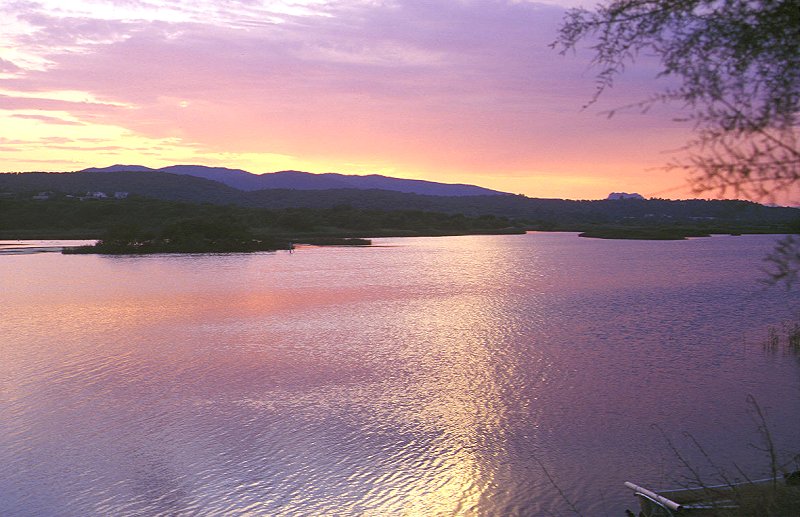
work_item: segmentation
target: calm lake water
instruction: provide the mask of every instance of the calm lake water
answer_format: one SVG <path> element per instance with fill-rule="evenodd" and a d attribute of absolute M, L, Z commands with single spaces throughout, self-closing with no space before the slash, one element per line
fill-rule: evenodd
<path fill-rule="evenodd" d="M 376 240 L 373 248 L 302 248 L 293 253 L 116 257 L 46 254 L 0 255 L 0 516 L 196 515 L 421 515 L 569 515 L 571 510 L 555 485 L 586 515 L 619 515 L 637 503 L 622 485 L 625 479 L 656 488 L 675 485 L 685 473 L 665 437 L 704 472 L 710 471 L 685 433 L 690 433 L 722 467 L 735 463 L 754 477 L 769 473 L 767 457 L 750 445 L 760 443 L 748 396 L 754 397 L 766 413 L 779 453 L 800 453 L 800 363 L 796 357 L 762 350 L 769 329 L 793 320 L 798 294 L 759 285 L 761 260 L 775 242 L 775 236 L 718 237 L 672 242 L 590 240 L 570 234 L 530 234 L 522 236 L 478 236 Z"/>

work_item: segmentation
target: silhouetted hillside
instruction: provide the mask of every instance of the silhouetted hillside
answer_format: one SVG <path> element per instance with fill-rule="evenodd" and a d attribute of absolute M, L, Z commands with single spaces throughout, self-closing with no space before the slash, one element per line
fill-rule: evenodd
<path fill-rule="evenodd" d="M 443 197 L 425 196 L 377 190 L 358 191 L 344 189 L 315 192 L 284 190 L 270 190 L 245 193 L 241 202 L 247 206 L 271 208 L 302 207 L 319 207 L 324 208 L 346 205 L 361 209 L 404 209 L 435 211 L 446 213 L 460 213 L 472 216 L 488 214 L 526 220 L 535 225 L 564 229 L 576 228 L 586 224 L 597 225 L 632 223 L 659 224 L 685 223 L 690 224 L 711 223 L 715 221 L 774 224 L 790 223 L 800 218 L 800 210 L 794 208 L 770 207 L 747 201 L 713 200 L 639 200 L 635 199 L 579 201 L 571 200 L 530 198 L 520 195 Z"/>
<path fill-rule="evenodd" d="M 153 171 L 83 172 L 67 173 L 40 173 L 0 174 L 0 191 L 24 193 L 51 191 L 74 195 L 82 195 L 88 192 L 99 191 L 107 193 L 124 192 L 156 199 L 201 203 L 205 202 L 219 204 L 237 203 L 243 192 L 217 182 L 189 176 L 182 176 Z"/>
<path fill-rule="evenodd" d="M 193 176 L 216 181 L 240 190 L 249 191 L 268 189 L 317 190 L 340 189 L 356 189 L 360 190 L 379 189 L 400 192 L 439 196 L 496 195 L 506 195 L 504 193 L 472 185 L 439 183 L 430 181 L 405 179 L 376 175 L 349 175 L 334 173 L 315 174 L 298 171 L 284 171 L 261 174 L 255 174 L 239 169 L 231 169 L 223 167 L 211 167 L 196 165 L 176 165 L 155 169 L 134 165 L 113 165 L 105 168 L 90 168 L 80 172 L 103 172 L 158 171 L 172 174 Z"/>
<path fill-rule="evenodd" d="M 156 171 L 0 174 L 0 191 L 27 199 L 39 192 L 50 191 L 79 196 L 91 191 L 101 191 L 111 195 L 117 191 L 154 199 L 273 209 L 300 208 L 324 209 L 345 206 L 360 210 L 415 210 L 472 216 L 491 215 L 519 220 L 534 229 L 583 231 L 600 226 L 661 226 L 678 225 L 695 227 L 707 232 L 750 231 L 786 232 L 800 217 L 800 210 L 794 208 L 770 207 L 747 201 L 634 199 L 584 201 L 530 198 L 518 195 L 454 196 L 431 196 L 384 190 L 333 189 L 329 190 L 304 190 L 276 189 L 244 191 L 213 181 L 186 175 L 168 174 Z"/>
<path fill-rule="evenodd" d="M 117 164 L 108 167 L 100 168 L 94 167 L 85 169 L 79 172 L 130 172 L 134 171 L 138 172 L 145 171 L 154 171 L 158 170 L 146 166 L 134 165 Z"/>

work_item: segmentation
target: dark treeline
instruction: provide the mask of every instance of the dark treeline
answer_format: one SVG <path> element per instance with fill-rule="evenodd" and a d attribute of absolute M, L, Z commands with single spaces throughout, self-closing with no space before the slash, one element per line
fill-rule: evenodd
<path fill-rule="evenodd" d="M 764 206 L 753 202 L 717 200 L 606 200 L 584 201 L 531 198 L 519 195 L 496 195 L 451 197 L 410 194 L 384 190 L 298 190 L 276 189 L 245 192 L 208 179 L 157 172 L 78 172 L 74 173 L 40 173 L 0 174 L 0 193 L 27 199 L 38 192 L 49 191 L 80 195 L 90 191 L 114 192 L 119 191 L 154 199 L 276 210 L 304 208 L 319 210 L 345 205 L 364 211 L 407 211 L 434 212 L 472 217 L 491 215 L 513 219 L 535 229 L 550 230 L 585 231 L 597 226 L 685 226 L 700 227 L 713 233 L 734 231 L 783 233 L 789 230 L 789 225 L 800 217 L 800 209 Z M 297 216 L 297 224 L 302 225 L 302 221 L 311 211 Z M 384 227 L 383 221 L 365 229 Z M 361 221 L 358 225 L 371 225 L 370 221 Z"/>
<path fill-rule="evenodd" d="M 100 238 L 110 233 L 118 236 L 128 233 L 130 237 L 152 236 L 205 235 L 220 238 L 227 234 L 243 239 L 283 238 L 297 242 L 308 238 L 332 236 L 353 237 L 363 236 L 442 235 L 452 234 L 522 232 L 520 224 L 507 218 L 490 215 L 477 217 L 412 210 L 367 210 L 344 206 L 316 209 L 307 208 L 265 209 L 232 205 L 198 204 L 150 199 L 133 196 L 126 199 L 78 200 L 61 194 L 46 200 L 19 198 L 0 198 L 0 238 Z"/>
<path fill-rule="evenodd" d="M 64 253 L 102 253 L 106 254 L 183 253 L 238 252 L 266 251 L 281 249 L 291 249 L 292 245 L 287 240 L 269 236 L 256 236 L 242 221 L 233 214 L 220 213 L 209 217 L 194 217 L 169 220 L 157 229 L 145 228 L 134 222 L 113 224 L 104 231 L 96 245 L 65 249 Z"/>

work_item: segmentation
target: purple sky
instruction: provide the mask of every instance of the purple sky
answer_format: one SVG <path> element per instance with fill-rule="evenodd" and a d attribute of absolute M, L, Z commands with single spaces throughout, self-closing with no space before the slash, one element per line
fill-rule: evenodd
<path fill-rule="evenodd" d="M 566 8 L 579 2 L 469 1 L 450 0 L 265 2 L 252 0 L 195 2 L 123 0 L 115 1 L 4 2 L 0 8 L 0 154 L 5 170 L 68 170 L 122 163 L 156 166 L 191 163 L 237 167 L 256 172 L 296 169 L 313 172 L 376 173 L 437 181 L 469 183 L 537 197 L 600 198 L 615 190 L 670 197 L 686 197 L 686 178 L 658 170 L 687 139 L 688 131 L 666 109 L 624 113 L 609 119 L 602 112 L 641 99 L 658 89 L 654 62 L 641 61 L 595 105 L 581 109 L 593 94 L 594 72 L 588 65 L 589 51 L 562 56 L 549 47 Z"/>

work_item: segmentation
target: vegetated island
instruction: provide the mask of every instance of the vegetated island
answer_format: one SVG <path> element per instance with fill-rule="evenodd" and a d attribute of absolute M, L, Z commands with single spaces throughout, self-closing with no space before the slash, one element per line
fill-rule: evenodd
<path fill-rule="evenodd" d="M 694 237 L 709 237 L 711 233 L 701 229 L 682 226 L 659 226 L 647 227 L 635 226 L 631 227 L 617 226 L 603 226 L 579 233 L 579 237 L 603 239 L 646 240 L 683 240 Z M 725 231 L 724 233 L 728 233 L 732 235 L 741 235 L 741 232 L 733 232 Z"/>
<path fill-rule="evenodd" d="M 94 245 L 64 248 L 63 254 L 109 254 L 114 255 L 168 253 L 222 253 L 268 251 L 292 248 L 292 243 L 276 238 L 256 238 L 250 230 L 234 219 L 219 218 L 208 220 L 192 218 L 172 222 L 157 230 L 143 230 L 140 226 L 132 224 L 123 224 L 110 227 Z"/>
<path fill-rule="evenodd" d="M 371 237 L 381 237 L 524 233 L 526 229 L 508 218 L 493 216 L 468 217 L 463 215 L 411 210 L 375 210 L 357 209 L 344 205 L 326 209 L 292 208 L 274 210 L 227 205 L 201 204 L 158 200 L 132 196 L 125 199 L 86 199 L 82 200 L 63 196 L 45 200 L 12 198 L 0 199 L 0 238 L 27 239 L 99 239 L 96 245 L 64 249 L 66 254 L 224 253 L 287 250 L 298 244 L 333 246 L 369 246 Z"/>
<path fill-rule="evenodd" d="M 188 219 L 169 225 L 157 235 L 151 232 L 143 232 L 137 227 L 113 227 L 94 245 L 67 247 L 61 251 L 65 254 L 96 254 L 119 255 L 169 253 L 242 253 L 262 251 L 293 250 L 295 242 L 278 237 L 266 236 L 256 237 L 248 229 L 236 224 L 230 226 L 231 221 L 207 221 L 200 219 Z M 302 239 L 298 243 L 322 246 L 371 246 L 370 238 L 328 237 L 309 237 Z"/>

